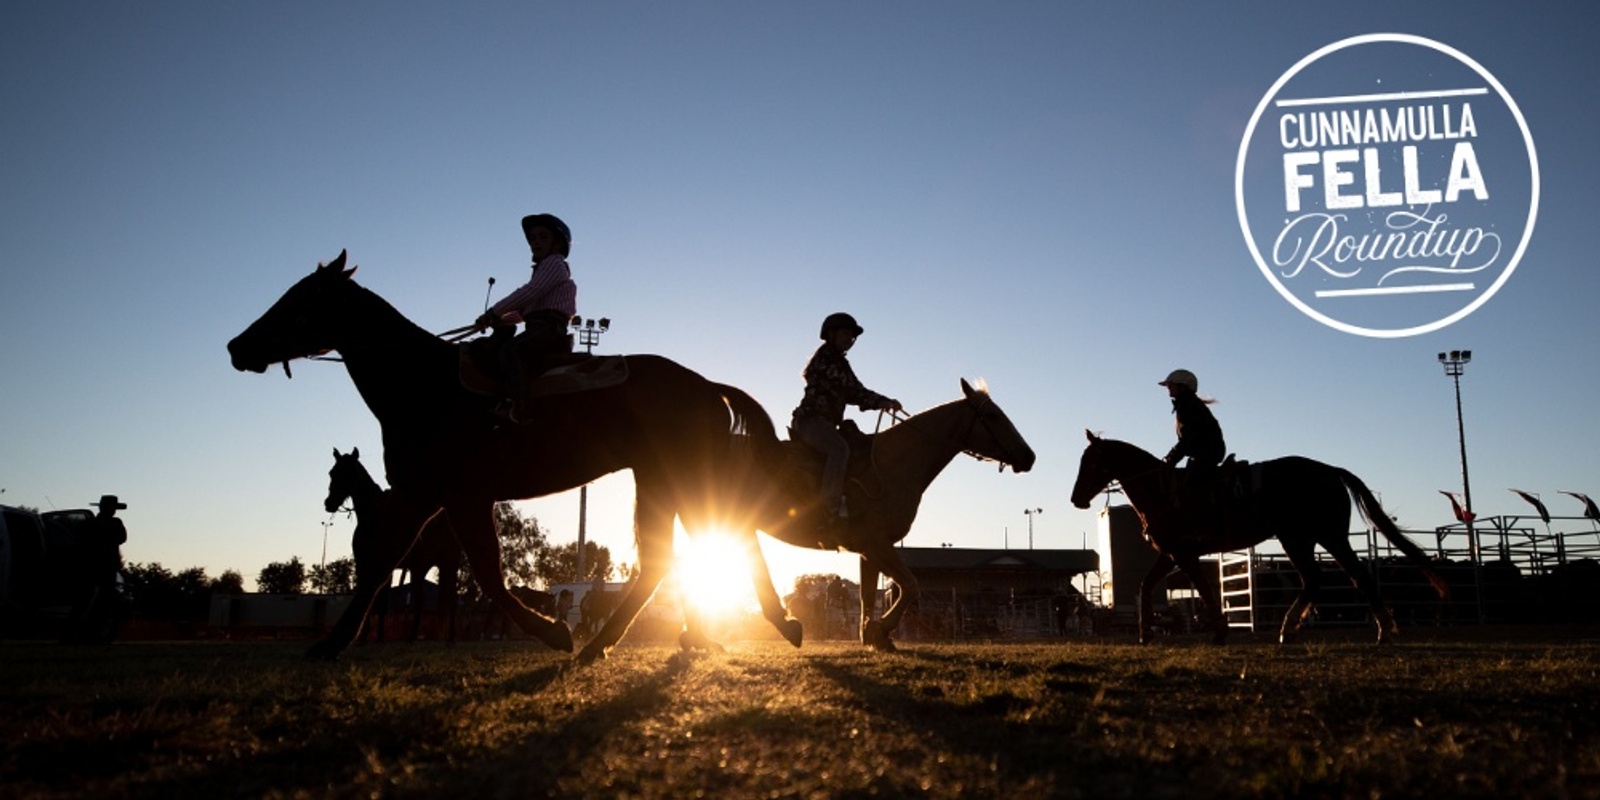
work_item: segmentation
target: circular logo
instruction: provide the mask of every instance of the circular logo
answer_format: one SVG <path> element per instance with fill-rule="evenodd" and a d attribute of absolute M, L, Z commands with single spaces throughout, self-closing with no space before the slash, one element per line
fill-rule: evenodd
<path fill-rule="evenodd" d="M 1341 331 L 1370 337 L 1403 337 L 1434 331 L 1462 319 L 1488 301 L 1510 278 L 1534 230 L 1540 192 L 1535 145 L 1519 108 L 1496 78 L 1465 54 L 1438 42 L 1407 34 L 1371 34 L 1337 41 L 1307 56 L 1281 76 L 1257 105 L 1241 142 L 1236 168 L 1235 199 L 1240 226 L 1255 263 L 1281 296 L 1312 319 Z"/>

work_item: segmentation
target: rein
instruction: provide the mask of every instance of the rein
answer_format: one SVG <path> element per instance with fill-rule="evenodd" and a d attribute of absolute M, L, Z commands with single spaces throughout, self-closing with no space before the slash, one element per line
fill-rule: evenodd
<path fill-rule="evenodd" d="M 880 409 L 874 434 L 883 429 L 884 416 L 889 416 L 891 429 L 903 424 L 909 429 L 927 438 L 937 438 L 918 423 L 913 422 L 915 416 L 901 412 L 897 413 L 888 409 Z M 975 407 L 973 416 L 963 433 L 959 438 L 964 441 L 972 430 L 980 424 L 984 424 L 983 410 L 994 401 L 985 394 L 983 401 Z M 962 448 L 958 451 L 980 462 L 997 462 L 1001 471 L 1007 466 L 1006 462 L 998 458 L 987 456 L 970 449 Z M 873 467 L 877 469 L 875 456 L 876 450 L 876 440 L 874 439 L 873 456 Z"/>

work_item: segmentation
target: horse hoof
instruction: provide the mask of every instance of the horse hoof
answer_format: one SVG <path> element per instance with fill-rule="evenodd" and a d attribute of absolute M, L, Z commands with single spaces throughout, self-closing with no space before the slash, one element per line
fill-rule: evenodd
<path fill-rule="evenodd" d="M 794 647 L 801 648 L 803 637 L 803 624 L 797 619 L 789 618 L 784 621 L 780 627 L 780 630 L 783 635 Z"/>
<path fill-rule="evenodd" d="M 692 635 L 688 630 L 680 633 L 679 641 L 680 649 L 684 652 L 702 651 L 720 653 L 725 653 L 726 651 L 723 645 L 702 635 Z"/>
<path fill-rule="evenodd" d="M 896 652 L 897 648 L 892 641 L 887 631 L 880 620 L 874 620 L 864 627 L 862 633 L 862 642 L 878 652 Z"/>
<path fill-rule="evenodd" d="M 581 666 L 592 664 L 599 661 L 605 660 L 607 656 L 605 648 L 597 647 L 591 644 L 578 653 L 574 660 Z"/>

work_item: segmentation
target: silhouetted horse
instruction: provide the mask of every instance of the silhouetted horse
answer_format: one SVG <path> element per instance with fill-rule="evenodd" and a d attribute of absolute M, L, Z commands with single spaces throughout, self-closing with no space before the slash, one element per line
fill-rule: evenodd
<path fill-rule="evenodd" d="M 692 532 L 718 527 L 718 491 L 748 459 L 731 457 L 744 445 L 743 421 L 730 411 L 730 401 L 749 397 L 736 388 L 715 383 L 665 358 L 648 355 L 627 356 L 628 380 L 608 388 L 540 398 L 534 420 L 513 426 L 491 413 L 495 399 L 467 391 L 460 382 L 460 350 L 409 321 L 380 297 L 355 283 L 344 254 L 302 279 L 228 346 L 234 368 L 260 373 L 275 364 L 337 350 L 361 396 L 382 426 L 385 464 L 398 520 L 391 531 L 354 541 L 358 588 L 348 611 L 308 655 L 332 658 L 349 645 L 379 587 L 415 539 L 423 523 L 444 510 L 482 590 L 520 627 L 556 650 L 572 650 L 570 629 L 522 605 L 506 589 L 492 511 L 494 501 L 541 496 L 577 487 L 617 470 L 631 469 L 635 480 L 639 577 L 599 635 L 579 655 L 585 660 L 600 657 L 620 638 L 671 567 L 675 516 Z M 766 618 L 798 647 L 802 634 L 799 623 L 786 617 L 763 560 L 753 565 L 753 581 Z"/>
<path fill-rule="evenodd" d="M 423 526 L 415 541 L 396 566 L 416 585 L 435 567 L 439 570 L 439 610 L 447 617 L 447 641 L 456 641 L 457 606 L 460 591 L 459 571 L 463 555 L 445 516 L 437 515 Z M 324 508 L 332 515 L 349 499 L 357 518 L 356 538 L 372 535 L 365 529 L 392 529 L 396 521 L 389 518 L 389 493 L 381 488 L 360 461 L 358 448 L 344 455 L 335 448 L 333 452 L 335 462 L 329 473 L 330 482 Z M 412 641 L 419 637 L 423 605 L 418 596 L 413 594 Z"/>
<path fill-rule="evenodd" d="M 894 545 L 908 534 L 927 487 L 961 451 L 1023 472 L 1032 468 L 1036 455 L 985 389 L 975 389 L 962 379 L 961 387 L 964 397 L 906 418 L 896 425 L 853 444 L 847 484 L 848 524 L 840 528 L 825 528 L 818 484 L 821 467 L 820 457 L 802 443 L 779 441 L 769 419 L 758 407 L 741 409 L 757 447 L 754 452 L 761 467 L 742 491 L 746 523 L 790 545 L 827 550 L 844 550 L 860 554 L 861 641 L 877 649 L 894 650 L 891 637 L 911 604 L 919 598 L 919 585 Z M 891 603 L 880 620 L 876 619 L 876 589 L 880 572 L 903 590 L 891 593 Z"/>
<path fill-rule="evenodd" d="M 1381 644 L 1397 629 L 1392 614 L 1380 596 L 1375 580 L 1350 545 L 1348 531 L 1352 495 L 1363 517 L 1420 569 L 1442 599 L 1448 597 L 1447 585 L 1430 567 L 1427 555 L 1398 529 L 1363 482 L 1347 470 L 1302 457 L 1290 456 L 1239 468 L 1240 472 L 1258 471 L 1259 485 L 1238 498 L 1224 498 L 1226 511 L 1210 507 L 1177 508 L 1173 502 L 1174 468 L 1134 445 L 1086 433 L 1089 443 L 1082 456 L 1071 499 L 1076 508 L 1087 509 L 1095 496 L 1115 480 L 1144 522 L 1146 537 L 1159 555 L 1139 587 L 1139 641 L 1150 641 L 1153 590 L 1175 565 L 1188 575 L 1212 614 L 1215 642 L 1223 643 L 1227 632 L 1215 573 L 1200 569 L 1199 556 L 1251 547 L 1275 536 L 1302 579 L 1303 589 L 1286 612 L 1280 631 L 1280 641 L 1288 641 L 1300 628 L 1320 592 L 1321 572 L 1314 556 L 1319 544 L 1339 565 L 1370 604 Z"/>
<path fill-rule="evenodd" d="M 578 605 L 580 616 L 578 624 L 574 629 L 574 636 L 581 640 L 594 635 L 614 612 L 623 595 L 621 591 L 609 591 L 602 588 L 591 588 L 583 597 Z M 686 616 L 686 622 L 690 619 Z"/>

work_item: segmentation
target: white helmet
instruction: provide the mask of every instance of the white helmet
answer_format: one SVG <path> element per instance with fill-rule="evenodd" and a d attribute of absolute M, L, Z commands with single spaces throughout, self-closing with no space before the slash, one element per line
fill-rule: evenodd
<path fill-rule="evenodd" d="M 1157 385 L 1167 386 L 1176 384 L 1186 386 L 1191 392 L 1198 392 L 1198 380 L 1194 373 L 1184 369 L 1175 369 L 1162 381 Z"/>

